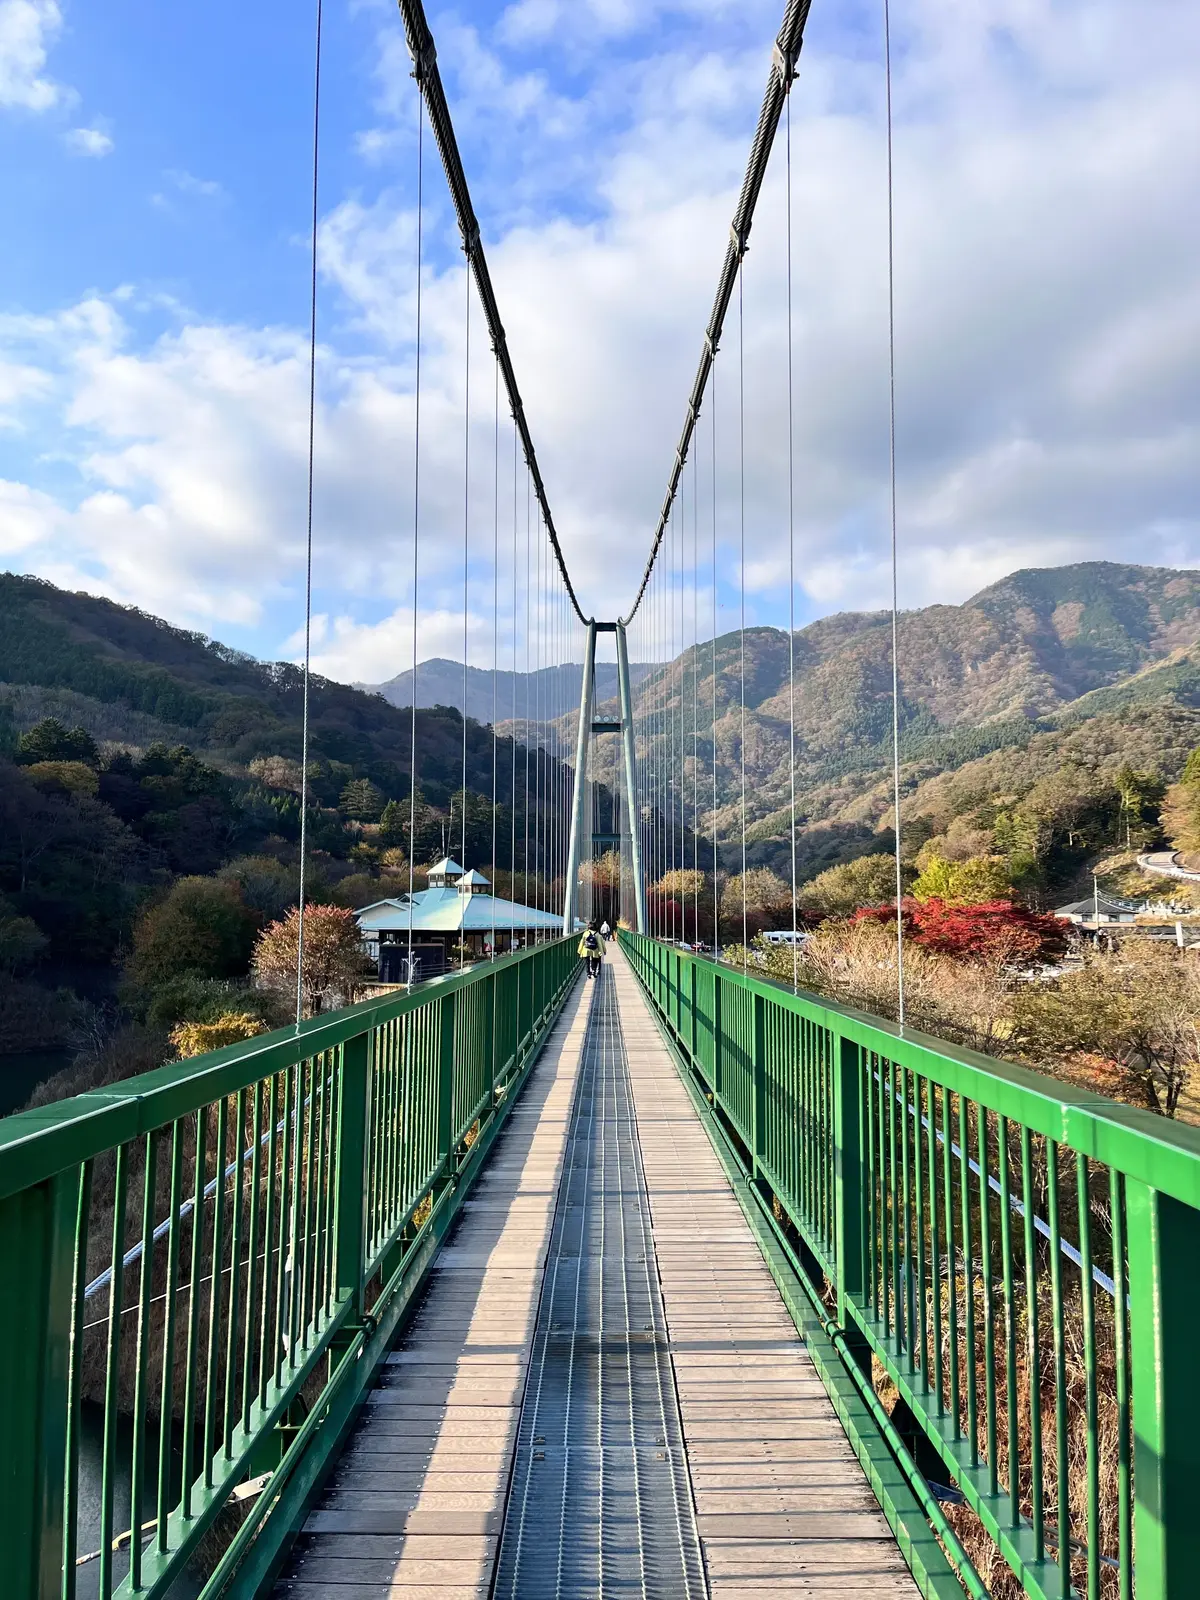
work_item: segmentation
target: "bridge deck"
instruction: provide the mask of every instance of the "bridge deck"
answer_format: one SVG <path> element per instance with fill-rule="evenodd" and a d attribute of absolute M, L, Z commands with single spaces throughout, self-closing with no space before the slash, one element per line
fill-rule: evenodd
<path fill-rule="evenodd" d="M 294 1600 L 403 1600 L 636 1594 L 670 1600 L 695 1594 L 915 1597 L 917 1591 L 774 1284 L 626 963 L 614 952 L 598 985 L 583 987 L 569 1001 L 418 1311 L 300 1539 L 276 1593 Z"/>

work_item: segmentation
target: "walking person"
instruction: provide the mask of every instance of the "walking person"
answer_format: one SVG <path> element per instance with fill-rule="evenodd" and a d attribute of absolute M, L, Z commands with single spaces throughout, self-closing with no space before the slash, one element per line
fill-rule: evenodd
<path fill-rule="evenodd" d="M 609 942 L 612 937 L 612 931 L 608 923 L 606 919 L 601 924 L 599 932 L 602 938 L 605 942 Z"/>
<path fill-rule="evenodd" d="M 587 961 L 587 976 L 589 980 L 595 978 L 599 972 L 603 954 L 603 943 L 597 931 L 589 927 L 583 934 L 578 947 L 578 956 Z"/>

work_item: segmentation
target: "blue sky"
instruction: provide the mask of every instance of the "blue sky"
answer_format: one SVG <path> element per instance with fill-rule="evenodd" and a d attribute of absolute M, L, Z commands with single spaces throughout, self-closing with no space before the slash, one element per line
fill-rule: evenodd
<path fill-rule="evenodd" d="M 294 7 L 0 0 L 0 563 L 134 603 L 264 656 L 294 654 L 301 611 L 313 16 Z M 1199 20 L 1172 0 L 1147 0 L 1134 38 L 1116 0 L 912 1 L 896 5 L 898 406 L 902 592 L 906 603 L 961 599 L 1014 567 L 1096 557 L 1196 564 L 1200 426 Z M 522 0 L 428 11 L 555 516 L 586 607 L 602 616 L 626 605 L 653 526 L 767 69 L 779 0 Z M 347 679 L 388 677 L 410 659 L 416 103 L 398 14 L 390 4 L 325 2 L 315 563 L 318 665 Z M 796 616 L 881 604 L 887 593 L 882 87 L 878 7 L 816 0 L 792 105 Z M 786 621 L 788 555 L 783 146 L 777 149 L 745 271 L 745 462 L 737 453 L 736 331 L 728 332 L 717 373 L 718 625 L 736 621 L 740 497 L 745 489 L 748 619 Z M 462 651 L 464 280 L 439 166 L 428 142 L 419 655 Z M 511 632 L 511 435 L 501 419 L 501 467 L 493 467 L 492 374 L 476 316 L 471 375 L 468 634 L 472 658 L 488 665 L 495 536 L 503 627 Z M 699 504 L 684 503 L 683 566 L 695 532 L 710 536 L 710 433 L 701 425 Z M 707 560 L 695 580 L 701 631 L 713 605 Z"/>

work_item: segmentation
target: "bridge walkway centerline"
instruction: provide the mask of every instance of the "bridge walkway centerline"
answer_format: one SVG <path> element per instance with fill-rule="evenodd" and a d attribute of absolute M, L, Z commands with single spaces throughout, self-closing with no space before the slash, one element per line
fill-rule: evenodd
<path fill-rule="evenodd" d="M 294 1548 L 274 1593 L 289 1600 L 465 1600 L 616 1595 L 749 1597 L 775 1591 L 816 1596 L 914 1598 L 917 1588 L 783 1301 L 623 954 L 613 948 L 599 981 L 573 993 L 455 1232 L 440 1256 L 421 1306 L 391 1356 Z"/>

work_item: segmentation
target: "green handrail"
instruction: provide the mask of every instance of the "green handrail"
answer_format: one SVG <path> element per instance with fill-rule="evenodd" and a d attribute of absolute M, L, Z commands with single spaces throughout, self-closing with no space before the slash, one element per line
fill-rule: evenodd
<path fill-rule="evenodd" d="M 847 1376 L 891 1411 L 886 1430 L 868 1405 L 847 1428 L 879 1427 L 906 1471 L 960 1499 L 993 1570 L 1009 1569 L 1032 1600 L 1186 1600 L 1200 1592 L 1200 1519 L 1193 1500 L 1200 1477 L 1200 1392 L 1192 1354 L 1200 1345 L 1200 1131 L 1093 1095 L 1026 1069 L 978 1055 L 649 938 L 623 931 L 621 940 L 717 1144 L 753 1202 L 762 1237 L 787 1258 Z"/>
<path fill-rule="evenodd" d="M 206 1564 L 205 1596 L 255 1593 L 271 1579 L 318 1484 L 580 969 L 573 939 L 557 941 L 259 1037 L 0 1122 L 0 1544 L 5 1559 L 4 1593 L 25 1600 L 73 1600 L 79 1562 L 93 1557 L 99 1596 L 164 1596 L 189 1563 Z M 81 1550 L 78 1531 L 82 1504 L 98 1501 Z"/>

